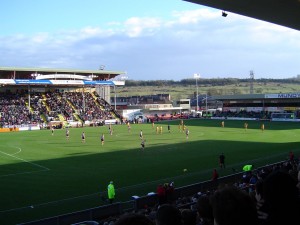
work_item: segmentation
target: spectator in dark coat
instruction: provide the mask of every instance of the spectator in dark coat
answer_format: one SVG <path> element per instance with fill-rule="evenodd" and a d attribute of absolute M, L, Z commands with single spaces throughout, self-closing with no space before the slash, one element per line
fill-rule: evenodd
<path fill-rule="evenodd" d="M 215 225 L 258 225 L 258 220 L 255 202 L 246 192 L 236 188 L 232 186 L 225 186 L 215 192 L 211 198 L 211 202 L 213 210 L 214 222 Z"/>
<path fill-rule="evenodd" d="M 173 205 L 169 204 L 163 204 L 158 208 L 156 216 L 156 225 L 182 225 L 182 219 L 180 210 Z"/>

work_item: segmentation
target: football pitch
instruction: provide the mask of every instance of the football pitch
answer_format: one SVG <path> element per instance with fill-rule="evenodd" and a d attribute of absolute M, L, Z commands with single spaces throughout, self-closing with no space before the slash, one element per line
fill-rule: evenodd
<path fill-rule="evenodd" d="M 106 197 L 106 189 L 109 182 L 114 181 L 116 192 L 116 201 L 129 201 L 133 195 L 145 195 L 150 192 L 155 192 L 158 184 L 174 181 L 176 187 L 207 180 L 211 178 L 213 168 L 217 168 L 220 176 L 232 174 L 233 170 L 240 171 L 243 165 L 251 163 L 257 167 L 271 163 L 287 159 L 289 151 L 294 151 L 295 155 L 299 155 L 300 151 L 299 140 L 300 132 L 298 123 L 276 122 L 264 122 L 265 130 L 260 130 L 261 122 L 253 121 L 248 122 L 248 129 L 244 130 L 244 121 L 225 121 L 225 128 L 221 127 L 221 121 L 217 120 L 192 119 L 183 121 L 190 132 L 187 140 L 185 133 L 180 131 L 178 127 L 180 120 L 158 123 L 153 128 L 151 124 L 132 124 L 130 133 L 125 125 L 113 125 L 113 135 L 109 134 L 108 126 L 77 128 L 70 128 L 70 139 L 66 140 L 65 129 L 55 130 L 53 136 L 50 130 L 5 133 L 1 133 L 0 156 L 0 224 L 13 224 L 30 221 L 94 207 L 106 204 L 102 197 Z M 225 155 L 226 169 L 222 170 L 218 169 L 218 158 L 222 151 Z M 142 129 L 145 141 L 145 149 L 141 151 L 141 141 L 139 135 Z M 162 134 L 156 134 L 156 126 L 162 126 L 163 130 Z M 103 132 L 105 136 L 105 144 L 101 145 L 100 137 Z M 81 135 L 84 130 L 86 137 L 86 142 L 82 144 Z M 168 123 L 171 127 L 171 133 L 167 129 Z"/>

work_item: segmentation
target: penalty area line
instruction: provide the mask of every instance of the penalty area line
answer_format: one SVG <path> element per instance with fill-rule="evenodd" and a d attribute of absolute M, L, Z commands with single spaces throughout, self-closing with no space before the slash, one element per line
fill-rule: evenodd
<path fill-rule="evenodd" d="M 16 173 L 12 174 L 1 175 L 0 177 L 11 176 L 15 175 L 24 174 L 33 173 L 41 171 L 49 171 L 50 169 L 44 166 L 40 165 L 36 163 L 31 162 L 27 160 L 21 158 L 11 154 L 6 153 L 2 151 L 0 151 L 0 153 L 2 153 L 3 154 L 11 157 L 24 162 L 32 165 L 36 167 L 42 168 L 42 170 L 35 171 L 29 172 Z"/>
<path fill-rule="evenodd" d="M 11 174 L 0 175 L 0 178 L 4 177 L 13 176 L 25 174 L 30 174 L 38 172 L 48 171 L 51 169 L 42 169 L 44 170 L 39 170 L 28 172 L 13 173 Z"/>

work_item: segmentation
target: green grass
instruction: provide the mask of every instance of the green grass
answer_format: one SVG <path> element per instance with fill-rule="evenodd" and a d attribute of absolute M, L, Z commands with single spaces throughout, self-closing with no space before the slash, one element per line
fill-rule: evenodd
<path fill-rule="evenodd" d="M 132 195 L 144 195 L 155 190 L 159 183 L 174 181 L 176 187 L 210 179 L 213 168 L 218 167 L 218 157 L 220 153 L 225 152 L 227 168 L 218 172 L 222 175 L 232 174 L 232 167 L 239 171 L 245 163 L 251 163 L 258 166 L 286 159 L 290 150 L 300 154 L 299 140 L 300 132 L 296 123 L 265 122 L 265 132 L 260 131 L 260 123 L 255 121 L 248 122 L 249 126 L 247 131 L 243 130 L 243 121 L 225 121 L 225 128 L 220 128 L 220 121 L 214 120 L 186 120 L 185 123 L 191 132 L 187 141 L 184 133 L 179 132 L 178 127 L 179 121 L 171 121 L 171 133 L 167 133 L 167 123 L 163 124 L 163 134 L 157 134 L 150 124 L 133 124 L 129 134 L 126 125 L 113 126 L 115 132 L 110 136 L 107 127 L 70 128 L 70 141 L 65 140 L 65 130 L 55 130 L 53 137 L 49 130 L 8 133 L 1 133 L 0 156 L 0 200 L 0 224 L 14 224 L 43 218 L 80 210 L 105 204 L 101 199 L 101 195 L 106 195 L 106 188 L 110 180 L 113 180 L 117 189 L 116 194 L 117 201 L 128 201 Z M 146 142 L 145 150 L 141 152 L 139 134 L 142 128 Z M 105 144 L 101 147 L 100 138 L 101 132 L 105 132 Z M 81 134 L 84 130 L 86 134 L 86 143 L 81 143 Z M 186 168 L 188 172 L 182 172 Z"/>

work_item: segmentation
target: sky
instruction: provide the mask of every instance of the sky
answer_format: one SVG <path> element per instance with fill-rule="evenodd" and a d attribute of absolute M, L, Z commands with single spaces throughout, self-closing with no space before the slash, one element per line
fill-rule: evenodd
<path fill-rule="evenodd" d="M 10 0 L 1 2 L 0 27 L 0 67 L 25 67 L 96 70 L 102 67 L 107 70 L 127 72 L 122 77 L 132 80 L 178 80 L 193 78 L 196 73 L 203 79 L 218 78 L 237 78 L 244 79 L 250 77 L 250 71 L 253 71 L 255 79 L 266 78 L 282 79 L 295 77 L 300 74 L 300 32 L 289 28 L 235 14 L 228 12 L 228 17 L 222 17 L 220 10 L 215 9 L 180 0 L 32 0 Z"/>

